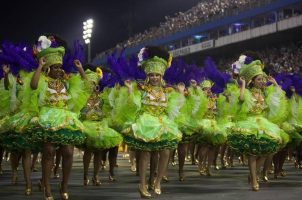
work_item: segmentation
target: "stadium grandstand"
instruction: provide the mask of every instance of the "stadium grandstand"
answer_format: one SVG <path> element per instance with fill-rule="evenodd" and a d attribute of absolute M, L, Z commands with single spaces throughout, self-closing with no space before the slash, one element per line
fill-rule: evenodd
<path fill-rule="evenodd" d="M 184 58 L 186 62 L 191 63 L 201 64 L 206 56 L 210 56 L 214 58 L 220 69 L 227 69 L 234 60 L 238 57 L 240 53 L 246 50 L 253 50 L 259 53 L 272 72 L 301 72 L 302 65 L 300 61 L 302 60 L 302 0 L 216 0 L 212 1 L 208 0 L 202 0 L 195 6 L 185 12 L 179 12 L 172 17 L 166 16 L 166 21 L 161 23 L 158 27 L 152 27 L 144 32 L 137 34 L 125 41 L 116 45 L 115 47 L 99 54 L 93 59 L 93 63 L 97 65 L 102 65 L 106 63 L 106 57 L 113 52 L 125 49 L 126 55 L 136 54 L 144 45 L 158 45 L 165 46 L 173 55 L 173 57 L 180 57 Z"/>

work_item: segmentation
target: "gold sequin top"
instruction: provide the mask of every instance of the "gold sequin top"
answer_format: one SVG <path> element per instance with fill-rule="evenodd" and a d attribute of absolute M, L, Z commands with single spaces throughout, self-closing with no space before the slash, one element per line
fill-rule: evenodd
<path fill-rule="evenodd" d="M 217 100 L 217 96 L 213 94 L 209 95 L 208 96 L 208 106 L 207 111 L 205 115 L 206 118 L 211 119 L 215 119 L 216 110 L 217 106 L 216 108 Z"/>
<path fill-rule="evenodd" d="M 45 101 L 46 105 L 53 107 L 66 108 L 67 106 L 67 102 L 69 98 L 66 87 L 65 86 L 62 80 L 58 79 L 49 79 L 47 80 L 48 84 L 48 87 L 46 92 L 47 92 Z"/>
<path fill-rule="evenodd" d="M 94 93 L 92 94 L 91 94 L 87 101 L 86 105 L 81 111 L 80 119 L 83 120 L 99 121 L 102 119 L 103 115 L 101 108 L 102 108 L 103 103 L 100 98 L 98 93 Z"/>
<path fill-rule="evenodd" d="M 143 107 L 142 111 L 150 113 L 151 115 L 158 116 L 164 114 L 168 104 L 167 99 L 167 92 L 168 92 L 172 89 L 170 88 L 158 87 L 147 85 L 143 85 L 145 86 L 141 86 L 142 91 L 143 89 L 142 102 Z"/>
<path fill-rule="evenodd" d="M 253 88 L 250 90 L 252 95 L 253 106 L 251 110 L 249 111 L 253 114 L 257 115 L 262 114 L 262 113 L 267 107 L 266 103 L 265 102 L 264 95 L 261 89 Z"/>

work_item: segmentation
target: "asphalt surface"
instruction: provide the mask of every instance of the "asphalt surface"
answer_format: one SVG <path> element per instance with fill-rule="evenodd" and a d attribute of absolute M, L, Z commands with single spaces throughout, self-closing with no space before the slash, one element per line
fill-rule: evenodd
<path fill-rule="evenodd" d="M 247 176 L 248 170 L 246 166 L 240 166 L 236 160 L 234 167 L 223 170 L 214 171 L 216 176 L 208 177 L 199 175 L 197 169 L 197 165 L 192 165 L 187 161 L 185 167 L 186 178 L 184 182 L 178 181 L 178 165 L 174 166 L 170 165 L 168 171 L 169 179 L 169 183 L 162 183 L 162 195 L 158 196 L 153 195 L 153 199 L 172 200 L 205 200 L 209 199 L 214 200 L 234 200 L 238 199 L 243 200 L 283 200 L 287 199 L 292 200 L 302 200 L 302 170 L 295 168 L 293 162 L 287 160 L 284 167 L 288 175 L 274 180 L 271 173 L 269 183 L 260 182 L 260 190 L 257 192 L 252 191 L 247 182 Z M 83 169 L 81 155 L 75 155 L 74 163 L 69 186 L 70 199 L 74 200 L 117 199 L 121 200 L 140 199 L 138 191 L 138 178 L 135 173 L 130 171 L 130 162 L 119 153 L 118 164 L 119 166 L 115 169 L 117 180 L 116 182 L 110 182 L 108 178 L 108 167 L 100 173 L 102 184 L 99 186 L 83 186 Z M 20 166 L 18 174 L 18 185 L 14 186 L 11 185 L 11 174 L 9 162 L 3 161 L 3 173 L 0 177 L 0 200 L 20 200 L 26 199 L 39 200 L 43 199 L 43 193 L 38 191 L 37 183 L 41 175 L 41 168 L 39 163 L 37 166 L 39 172 L 33 172 L 32 176 L 33 184 L 33 194 L 30 196 L 24 196 L 25 183 L 23 178 L 22 167 Z M 55 199 L 60 199 L 58 183 L 60 179 L 52 179 L 52 189 Z M 90 171 L 92 175 L 92 168 L 93 164 L 91 162 Z"/>

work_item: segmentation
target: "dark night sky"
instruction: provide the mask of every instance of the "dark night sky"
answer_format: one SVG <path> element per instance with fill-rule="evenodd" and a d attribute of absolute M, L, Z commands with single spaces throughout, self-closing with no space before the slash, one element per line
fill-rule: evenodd
<path fill-rule="evenodd" d="M 198 3 L 201 0 L 112 0 L 76 1 L 59 1 L 55 0 L 43 1 L 21 1 L 9 0 L 2 4 L 1 8 L 0 17 L 1 30 L 0 33 L 0 41 L 7 40 L 11 41 L 15 43 L 20 42 L 24 42 L 31 45 L 38 37 L 44 33 L 56 33 L 66 40 L 69 44 L 76 39 L 82 39 L 82 22 L 89 18 L 94 18 L 94 26 L 92 38 L 92 58 L 97 53 L 115 46 L 116 43 L 126 40 L 130 34 L 141 32 L 152 26 L 158 26 L 160 22 L 164 21 L 164 16 L 168 15 L 172 16 L 175 12 L 185 11 Z"/>

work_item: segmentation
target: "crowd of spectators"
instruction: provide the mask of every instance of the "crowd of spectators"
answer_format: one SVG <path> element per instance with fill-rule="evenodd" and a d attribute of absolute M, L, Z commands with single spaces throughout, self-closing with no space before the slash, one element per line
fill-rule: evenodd
<path fill-rule="evenodd" d="M 117 44 L 115 48 L 123 48 L 136 45 L 141 43 L 152 39 L 159 38 L 172 34 L 176 32 L 182 31 L 195 26 L 199 24 L 204 23 L 213 19 L 227 15 L 235 14 L 241 11 L 249 8 L 258 6 L 261 4 L 272 1 L 273 0 L 266 0 L 262 1 L 256 0 L 202 0 L 195 6 L 185 12 L 179 12 L 174 15 L 176 16 L 165 16 L 165 21 L 160 23 L 159 27 L 152 27 L 142 33 L 139 33 L 130 38 L 126 41 L 122 43 Z"/>
<path fill-rule="evenodd" d="M 301 74 L 302 72 L 302 41 L 298 41 L 298 42 L 287 44 L 289 45 L 285 45 L 274 47 L 268 48 L 261 50 L 256 51 L 264 63 L 265 67 L 265 70 L 272 74 L 277 73 L 285 72 L 288 73 L 297 73 Z M 221 69 L 225 69 L 228 67 L 230 68 L 231 64 L 240 56 L 237 55 L 233 57 L 229 57 L 226 59 L 219 59 L 218 63 L 218 67 Z"/>
<path fill-rule="evenodd" d="M 259 6 L 275 0 L 265 0 L 261 1 L 257 0 L 201 0 L 197 5 L 186 11 L 176 13 L 175 16 L 165 16 L 165 21 L 160 23 L 159 27 L 152 27 L 142 33 L 138 33 L 124 42 L 116 45 L 117 50 L 137 45 L 145 41 L 160 38 L 177 32 L 182 31 L 217 18 L 228 15 L 232 15 L 250 8 Z M 285 46 L 268 48 L 257 51 L 264 62 L 267 69 L 273 73 L 287 72 L 290 73 L 302 73 L 302 41 L 299 42 L 290 44 Z M 218 63 L 219 69 L 226 69 L 226 66 L 230 66 L 239 57 L 232 56 L 225 59 L 219 59 Z"/>

